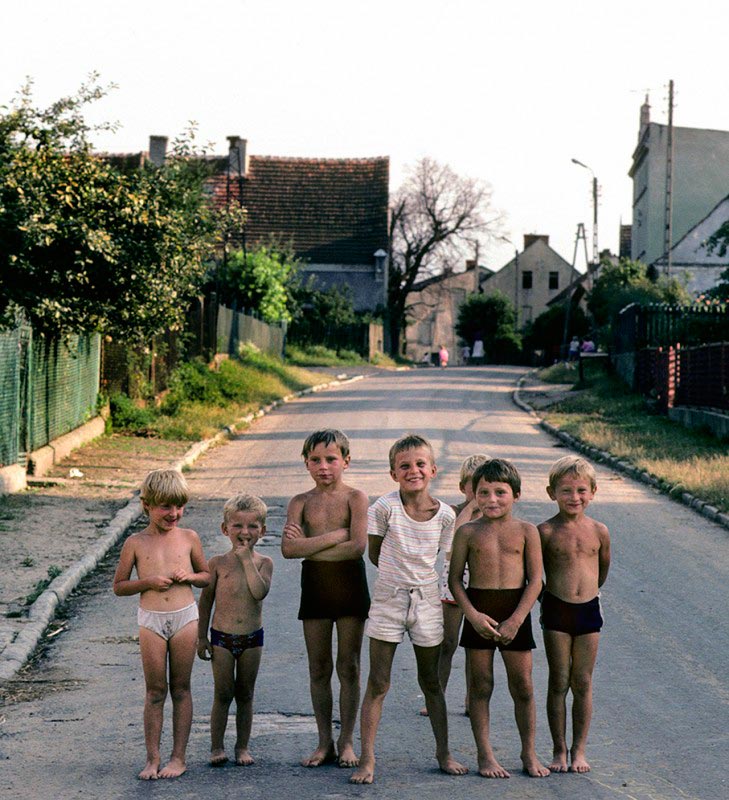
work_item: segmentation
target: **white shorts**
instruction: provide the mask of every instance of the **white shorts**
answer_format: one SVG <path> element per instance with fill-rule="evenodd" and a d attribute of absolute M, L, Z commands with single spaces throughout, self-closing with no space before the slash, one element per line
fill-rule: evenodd
<path fill-rule="evenodd" d="M 170 639 L 185 626 L 199 618 L 197 603 L 193 603 L 181 609 L 161 612 L 138 608 L 138 625 L 148 629 L 166 640 Z"/>
<path fill-rule="evenodd" d="M 441 602 L 456 605 L 456 602 L 450 590 L 448 583 L 450 562 L 446 561 L 441 572 L 439 585 L 440 587 L 440 596 Z M 469 572 L 467 564 L 464 569 L 463 578 L 464 587 L 467 588 L 469 580 Z"/>
<path fill-rule="evenodd" d="M 437 582 L 422 587 L 395 587 L 377 582 L 374 588 L 369 614 L 364 632 L 370 637 L 387 642 L 402 643 L 406 631 L 414 645 L 422 647 L 435 647 L 443 642 L 443 614 Z"/>

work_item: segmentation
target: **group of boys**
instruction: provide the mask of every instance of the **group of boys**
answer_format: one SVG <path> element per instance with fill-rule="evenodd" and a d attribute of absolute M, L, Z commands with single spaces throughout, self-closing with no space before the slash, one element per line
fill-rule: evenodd
<path fill-rule="evenodd" d="M 461 625 L 460 645 L 466 649 L 467 708 L 477 748 L 478 774 L 489 779 L 510 777 L 495 757 L 489 733 L 494 650 L 501 650 L 515 711 L 524 773 L 542 778 L 553 772 L 589 772 L 585 750 L 592 709 L 592 676 L 602 621 L 599 594 L 611 561 L 608 528 L 584 514 L 596 491 L 595 471 L 586 460 L 569 455 L 552 465 L 547 493 L 559 505 L 557 514 L 537 527 L 513 516 L 513 505 L 521 493 L 520 475 L 511 462 L 478 454 L 465 460 L 459 481 L 466 500 L 454 508 L 431 496 L 429 486 L 437 471 L 432 447 L 424 437 L 411 433 L 396 440 L 389 452 L 390 475 L 399 487 L 369 505 L 367 495 L 343 482 L 350 461 L 349 440 L 340 430 L 316 430 L 305 441 L 301 455 L 315 486 L 291 499 L 281 541 L 283 557 L 302 559 L 300 616 L 303 626 L 318 741 L 316 749 L 300 763 L 310 768 L 330 763 L 353 769 L 351 783 L 372 784 L 375 772 L 375 742 L 397 645 L 408 635 L 413 645 L 419 683 L 435 739 L 437 766 L 448 775 L 461 775 L 469 771 L 449 753 L 445 689 Z M 223 743 L 230 704 L 236 699 L 236 765 L 253 764 L 249 750 L 254 688 L 263 646 L 262 602 L 270 588 L 274 562 L 254 549 L 266 530 L 266 505 L 257 497 L 237 494 L 224 505 L 222 530 L 231 542 L 231 550 L 206 562 L 198 536 L 178 526 L 189 495 L 182 475 L 171 470 L 155 470 L 146 477 L 140 495 L 150 524 L 125 542 L 113 583 L 116 595 L 140 594 L 140 647 L 146 686 L 144 721 L 147 762 L 139 777 L 146 780 L 182 775 L 192 716 L 190 677 L 195 654 L 212 662 L 215 695 L 210 719 L 212 767 L 228 762 Z M 553 741 L 553 760 L 545 768 L 535 751 L 536 709 L 533 692 L 531 609 L 538 598 L 549 672 L 547 714 Z M 173 751 L 168 765 L 161 767 L 160 740 L 168 674 L 173 706 Z M 360 698 L 360 651 L 365 632 L 369 638 L 369 674 L 360 713 L 361 754 L 355 754 L 354 733 Z M 337 628 L 336 668 L 340 686 L 340 730 L 335 744 L 332 715 L 333 633 Z M 566 697 L 572 691 L 573 742 L 568 752 L 566 736 Z M 370 599 L 363 555 L 365 550 L 378 572 Z M 435 567 L 440 550 L 446 555 L 440 580 Z M 198 610 L 191 590 L 202 587 Z"/>

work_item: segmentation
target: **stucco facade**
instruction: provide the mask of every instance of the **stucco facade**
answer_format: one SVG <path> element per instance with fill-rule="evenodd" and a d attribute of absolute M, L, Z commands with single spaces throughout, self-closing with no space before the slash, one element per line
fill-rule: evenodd
<path fill-rule="evenodd" d="M 673 126 L 672 245 L 676 245 L 689 231 L 708 215 L 727 194 L 729 187 L 729 132 Z M 629 175 L 633 180 L 633 212 L 631 258 L 651 265 L 665 255 L 665 221 L 668 126 L 650 122 L 647 101 L 641 109 L 641 123 L 638 145 L 634 151 Z"/>

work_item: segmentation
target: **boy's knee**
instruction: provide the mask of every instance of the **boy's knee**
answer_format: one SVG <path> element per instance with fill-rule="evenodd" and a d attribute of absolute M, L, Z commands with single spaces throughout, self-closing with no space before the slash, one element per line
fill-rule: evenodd
<path fill-rule="evenodd" d="M 493 692 L 494 684 L 493 680 L 481 679 L 476 680 L 471 680 L 469 683 L 469 697 L 479 700 L 489 701 Z"/>
<path fill-rule="evenodd" d="M 221 688 L 216 687 L 214 691 L 214 697 L 216 702 L 228 706 L 232 701 L 236 693 L 231 686 L 220 687 Z"/>
<path fill-rule="evenodd" d="M 331 660 L 323 660 L 310 663 L 309 668 L 310 678 L 311 682 L 316 683 L 329 682 L 332 676 L 333 670 L 333 664 Z"/>
<path fill-rule="evenodd" d="M 578 674 L 571 677 L 570 685 L 573 695 L 587 696 L 591 692 L 592 684 L 592 676 L 588 674 Z"/>
<path fill-rule="evenodd" d="M 182 683 L 170 685 L 170 694 L 173 702 L 178 702 L 185 699 L 190 696 L 191 692 L 190 681 Z"/>
<path fill-rule="evenodd" d="M 368 694 L 373 697 L 384 697 L 390 689 L 390 680 L 378 675 L 370 675 L 368 680 L 367 689 Z"/>
<path fill-rule="evenodd" d="M 146 689 L 146 701 L 155 705 L 164 703 L 167 696 L 168 688 L 166 684 L 157 684 L 153 685 L 148 685 Z"/>
<path fill-rule="evenodd" d="M 351 683 L 359 681 L 360 670 L 358 660 L 349 658 L 339 659 L 338 657 L 336 667 L 337 669 L 337 673 L 340 683 Z"/>
<path fill-rule="evenodd" d="M 533 698 L 533 684 L 530 678 L 521 677 L 517 677 L 509 680 L 509 688 L 513 699 L 524 702 L 528 701 Z"/>
<path fill-rule="evenodd" d="M 429 671 L 425 673 L 420 672 L 418 675 L 418 683 L 423 692 L 430 695 L 437 694 L 438 692 L 442 692 L 442 687 L 438 673 Z"/>
<path fill-rule="evenodd" d="M 235 694 L 236 704 L 240 705 L 241 704 L 252 703 L 254 692 L 254 686 L 246 684 L 247 685 L 237 686 L 235 690 Z"/>

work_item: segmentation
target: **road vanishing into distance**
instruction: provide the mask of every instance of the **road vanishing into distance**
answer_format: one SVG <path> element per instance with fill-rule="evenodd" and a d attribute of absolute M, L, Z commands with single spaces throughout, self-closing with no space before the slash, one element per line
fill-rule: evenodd
<path fill-rule="evenodd" d="M 382 373 L 289 403 L 259 421 L 235 440 L 209 451 L 188 474 L 193 495 L 183 524 L 200 532 L 207 557 L 229 549 L 220 529 L 222 504 L 240 490 L 261 495 L 269 506 L 268 535 L 259 545 L 275 562 L 272 590 L 264 603 L 265 648 L 257 685 L 251 750 L 257 761 L 253 767 L 212 769 L 207 766 L 212 680 L 209 664 L 197 660 L 193 674 L 194 719 L 188 752 L 188 772 L 179 780 L 148 783 L 135 779 L 144 762 L 142 715 L 144 687 L 138 652 L 135 598 L 115 598 L 110 587 L 116 559 L 112 555 L 70 604 L 68 629 L 48 644 L 47 652 L 26 678 L 20 701 L 6 705 L 0 717 L 0 797 L 16 800 L 96 798 L 393 798 L 510 798 L 617 800 L 718 800 L 729 797 L 729 603 L 729 532 L 651 489 L 598 465 L 598 491 L 590 512 L 611 529 L 614 561 L 601 597 L 605 619 L 594 683 L 595 708 L 588 751 L 592 773 L 531 779 L 520 773 L 519 742 L 502 664 L 498 658 L 492 710 L 492 739 L 500 762 L 513 773 L 509 780 L 487 780 L 477 776 L 475 749 L 468 719 L 464 715 L 463 650 L 457 652 L 447 693 L 452 752 L 472 770 L 466 777 L 449 777 L 437 772 L 430 724 L 417 713 L 423 703 L 417 683 L 412 648 L 406 641 L 398 650 L 377 742 L 377 778 L 370 788 L 348 784 L 349 771 L 332 766 L 305 770 L 297 762 L 314 748 L 315 736 L 301 623 L 297 621 L 300 564 L 280 556 L 280 535 L 288 499 L 311 485 L 299 453 L 306 434 L 320 427 L 340 427 L 351 437 L 352 462 L 346 478 L 373 498 L 394 488 L 386 458 L 391 442 L 407 430 L 425 434 L 433 443 L 439 470 L 432 493 L 451 503 L 459 501 L 458 472 L 463 458 L 478 451 L 513 460 L 523 475 L 523 492 L 515 514 L 536 523 L 555 513 L 544 489 L 550 464 L 567 451 L 510 401 L 520 368 L 486 367 Z M 535 613 L 534 674 L 538 713 L 537 752 L 546 763 L 552 752 L 545 712 L 547 666 Z M 163 759 L 170 750 L 171 709 L 168 701 L 163 740 Z M 228 748 L 232 753 L 234 720 L 228 726 Z M 367 672 L 366 642 L 363 657 L 363 686 Z"/>

